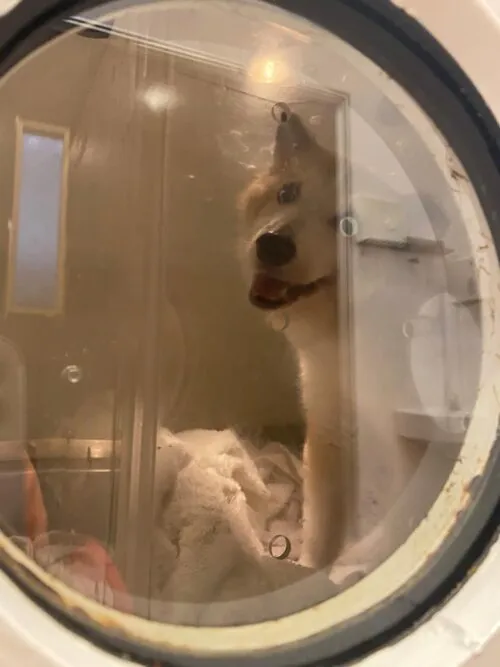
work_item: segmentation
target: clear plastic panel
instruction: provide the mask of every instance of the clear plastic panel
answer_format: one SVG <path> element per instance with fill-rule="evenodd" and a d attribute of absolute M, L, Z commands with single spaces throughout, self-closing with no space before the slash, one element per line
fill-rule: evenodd
<path fill-rule="evenodd" d="M 71 21 L 68 32 L 33 53 L 3 80 L 0 89 L 0 212 L 1 292 L 3 296 L 0 355 L 2 390 L 2 517 L 4 529 L 44 568 L 101 603 L 156 620 L 199 625 L 228 625 L 280 616 L 335 595 L 367 576 L 406 541 L 436 501 L 457 461 L 477 397 L 481 365 L 484 292 L 488 290 L 476 253 L 487 230 L 467 177 L 453 153 L 409 95 L 347 44 L 260 2 L 163 2 L 126 8 L 119 3 Z M 17 479 L 16 492 L 6 492 L 8 480 Z"/>

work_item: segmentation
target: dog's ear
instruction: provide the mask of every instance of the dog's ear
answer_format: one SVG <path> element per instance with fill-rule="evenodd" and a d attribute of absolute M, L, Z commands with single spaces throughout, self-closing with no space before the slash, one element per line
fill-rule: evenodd
<path fill-rule="evenodd" d="M 291 164 L 293 160 L 300 160 L 301 155 L 304 155 L 314 148 L 315 142 L 307 129 L 298 115 L 294 113 L 290 113 L 282 118 L 279 122 L 276 133 L 273 157 L 273 170 L 278 171 L 286 169 Z"/>
<path fill-rule="evenodd" d="M 296 166 L 303 171 L 307 171 L 310 167 L 317 167 L 329 177 L 335 173 L 335 157 L 318 143 L 296 113 L 288 113 L 280 118 L 276 134 L 273 159 L 272 173 L 278 173 L 290 167 Z"/>

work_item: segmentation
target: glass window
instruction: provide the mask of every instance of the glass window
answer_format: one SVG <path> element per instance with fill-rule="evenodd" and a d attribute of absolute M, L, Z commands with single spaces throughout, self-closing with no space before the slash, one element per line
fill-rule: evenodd
<path fill-rule="evenodd" d="M 18 491 L 2 495 L 3 549 L 17 556 L 52 589 L 81 609 L 92 632 L 105 634 L 108 620 L 127 647 L 138 641 L 156 656 L 198 654 L 222 660 L 281 649 L 288 665 L 298 663 L 305 646 L 318 659 L 368 640 L 377 629 L 401 623 L 430 593 L 454 569 L 492 509 L 489 485 L 498 414 L 494 383 L 498 258 L 488 221 L 487 178 L 473 171 L 484 167 L 493 183 L 498 176 L 490 164 L 467 164 L 466 131 L 445 124 L 460 116 L 443 88 L 439 110 L 423 99 L 432 78 L 425 64 L 407 55 L 421 86 L 412 98 L 412 80 L 404 87 L 356 45 L 356 22 L 339 11 L 332 33 L 266 1 L 163 1 L 131 5 L 118 2 L 66 20 L 58 34 L 5 74 L 0 85 L 0 218 L 12 222 L 0 235 L 0 253 L 11 260 L 0 281 L 7 308 L 0 325 L 0 353 L 10 360 L 9 405 L 17 425 L 2 441 L 2 473 Z M 396 39 L 383 46 L 403 73 L 405 65 Z"/>
<path fill-rule="evenodd" d="M 17 119 L 16 176 L 11 233 L 12 237 L 10 255 L 10 282 L 7 295 L 9 312 L 34 312 L 52 314 L 61 310 L 64 291 L 64 231 L 66 186 L 67 134 L 65 130 L 46 127 L 36 128 Z"/>

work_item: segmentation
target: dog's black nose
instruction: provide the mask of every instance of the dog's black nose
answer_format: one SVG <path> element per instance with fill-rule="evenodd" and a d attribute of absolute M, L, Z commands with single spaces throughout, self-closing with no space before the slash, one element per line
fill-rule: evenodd
<path fill-rule="evenodd" d="M 256 243 L 256 252 L 258 260 L 265 265 L 273 267 L 279 267 L 288 264 L 296 255 L 296 246 L 294 241 L 290 236 L 274 232 L 267 232 L 258 237 Z"/>

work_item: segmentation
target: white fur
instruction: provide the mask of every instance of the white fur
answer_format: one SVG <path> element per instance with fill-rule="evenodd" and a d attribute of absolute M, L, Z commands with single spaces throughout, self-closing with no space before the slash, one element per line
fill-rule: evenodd
<path fill-rule="evenodd" d="M 241 240 L 243 267 L 249 278 L 262 271 L 289 284 L 303 286 L 324 279 L 319 290 L 267 315 L 287 323 L 285 334 L 296 352 L 300 374 L 301 390 L 307 425 L 307 438 L 304 451 L 304 530 L 302 564 L 317 568 L 329 567 L 340 553 L 345 543 L 346 524 L 345 487 L 347 478 L 340 434 L 339 355 L 339 331 L 337 309 L 336 276 L 338 266 L 335 183 L 335 157 L 315 141 L 297 115 L 293 114 L 277 129 L 274 162 L 268 172 L 258 176 L 242 195 L 240 206 L 245 226 Z M 274 269 L 260 266 L 255 255 L 255 241 L 263 231 L 279 231 L 284 225 L 291 230 L 297 251 L 295 257 L 287 264 Z M 289 183 L 300 183 L 300 196 L 292 203 L 280 204 L 276 195 L 282 185 Z"/>
<path fill-rule="evenodd" d="M 345 523 L 343 459 L 340 438 L 339 408 L 340 404 L 338 370 L 338 334 L 335 287 L 323 288 L 319 293 L 301 301 L 278 313 L 270 315 L 270 319 L 284 316 L 290 319 L 285 334 L 296 352 L 300 375 L 301 396 L 306 417 L 307 437 L 304 452 L 304 527 L 302 565 L 318 568 L 329 566 L 339 554 L 344 542 Z"/>

